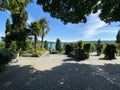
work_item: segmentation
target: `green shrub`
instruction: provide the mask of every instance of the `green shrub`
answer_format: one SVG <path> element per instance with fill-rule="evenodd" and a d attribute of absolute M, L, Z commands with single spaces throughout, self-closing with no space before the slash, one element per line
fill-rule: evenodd
<path fill-rule="evenodd" d="M 84 44 L 83 48 L 85 53 L 90 53 L 91 51 L 91 43 L 87 43 L 85 44 Z"/>
<path fill-rule="evenodd" d="M 39 51 L 32 53 L 32 57 L 39 57 L 40 55 L 40 51 Z"/>
<path fill-rule="evenodd" d="M 59 54 L 59 52 L 54 50 L 53 49 L 52 54 Z"/>
<path fill-rule="evenodd" d="M 89 53 L 85 53 L 84 49 L 76 49 L 75 52 L 76 50 L 75 54 L 76 54 L 77 61 L 79 61 L 84 60 L 89 58 Z"/>
<path fill-rule="evenodd" d="M 77 43 L 77 47 L 80 49 L 82 49 L 84 44 L 84 42 L 82 41 L 78 41 Z"/>
<path fill-rule="evenodd" d="M 3 41 L 1 42 L 0 43 L 0 49 L 6 48 L 5 47 L 5 42 Z"/>
<path fill-rule="evenodd" d="M 97 54 L 98 56 L 101 55 L 103 46 L 101 40 L 99 39 L 96 44 Z"/>
<path fill-rule="evenodd" d="M 45 53 L 46 50 L 44 49 L 40 50 L 36 51 L 38 52 L 33 52 L 32 55 L 32 57 L 38 57 L 44 53 Z"/>
<path fill-rule="evenodd" d="M 103 52 L 105 55 L 105 59 L 115 59 L 115 54 L 117 53 L 117 49 L 116 45 L 112 44 L 107 44 L 105 50 L 104 48 L 104 52 Z"/>
<path fill-rule="evenodd" d="M 91 47 L 92 52 L 96 52 L 96 47 L 94 43 L 93 44 L 92 42 Z"/>
<path fill-rule="evenodd" d="M 0 52 L 0 72 L 3 72 L 4 71 L 6 67 L 12 59 L 14 54 L 15 54 L 15 53 L 7 49 L 1 49 Z"/>
<path fill-rule="evenodd" d="M 65 54 L 67 55 L 71 54 L 69 53 L 73 51 L 73 46 L 71 44 L 67 44 L 65 47 Z"/>

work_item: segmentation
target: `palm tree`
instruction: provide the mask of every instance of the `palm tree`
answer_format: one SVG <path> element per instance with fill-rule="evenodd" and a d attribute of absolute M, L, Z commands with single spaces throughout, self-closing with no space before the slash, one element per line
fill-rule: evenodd
<path fill-rule="evenodd" d="M 29 26 L 31 31 L 34 36 L 35 49 L 35 53 L 37 50 L 37 39 L 41 31 L 41 27 L 39 23 L 35 21 L 33 22 L 32 22 L 30 26 Z"/>
<path fill-rule="evenodd" d="M 50 28 L 46 19 L 44 18 L 40 18 L 42 19 L 38 19 L 40 20 L 38 21 L 41 26 L 42 29 L 40 33 L 41 39 L 41 49 L 42 49 L 44 44 L 44 40 L 43 40 L 46 35 L 50 30 Z"/>

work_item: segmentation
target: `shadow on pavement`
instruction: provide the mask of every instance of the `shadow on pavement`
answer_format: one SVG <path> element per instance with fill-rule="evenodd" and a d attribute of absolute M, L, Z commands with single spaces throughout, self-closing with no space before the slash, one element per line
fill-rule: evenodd
<path fill-rule="evenodd" d="M 51 70 L 41 71 L 37 70 L 29 65 L 23 66 L 16 65 L 14 66 L 9 66 L 9 68 L 7 72 L 3 74 L 3 75 L 0 79 L 0 90 L 120 90 L 120 88 L 116 85 L 110 82 L 110 81 L 103 77 L 97 74 L 97 72 L 88 65 L 75 63 L 65 63 L 60 66 L 55 67 Z M 120 65 L 115 65 L 107 64 L 109 65 L 101 66 L 102 70 L 103 69 L 107 72 L 111 74 L 113 74 L 117 72 L 120 72 Z"/>

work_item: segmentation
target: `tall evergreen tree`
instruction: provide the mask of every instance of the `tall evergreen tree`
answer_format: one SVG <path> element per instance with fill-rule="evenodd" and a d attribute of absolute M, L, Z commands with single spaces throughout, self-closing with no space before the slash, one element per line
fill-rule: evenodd
<path fill-rule="evenodd" d="M 6 30 L 5 31 L 6 35 L 10 33 L 11 29 L 11 27 L 10 20 L 8 18 L 6 21 Z"/>
<path fill-rule="evenodd" d="M 60 52 L 61 50 L 61 44 L 62 44 L 60 40 L 61 39 L 57 39 L 56 42 L 56 50 Z"/>
<path fill-rule="evenodd" d="M 116 37 L 116 40 L 117 46 L 119 50 L 119 56 L 120 54 L 120 31 L 119 29 Z"/>
<path fill-rule="evenodd" d="M 120 43 L 120 31 L 119 29 L 116 37 L 116 43 Z"/>
<path fill-rule="evenodd" d="M 44 43 L 44 47 L 47 51 L 48 49 L 48 43 L 47 39 Z"/>
<path fill-rule="evenodd" d="M 5 36 L 4 40 L 6 44 L 5 43 L 5 48 L 8 48 L 9 47 L 11 42 L 9 38 L 9 36 L 11 33 L 11 26 L 10 21 L 11 20 L 7 19 L 6 24 L 6 28 L 5 32 L 6 36 Z"/>
<path fill-rule="evenodd" d="M 96 47 L 97 51 L 97 55 L 100 55 L 102 51 L 103 46 L 100 39 L 97 41 Z"/>

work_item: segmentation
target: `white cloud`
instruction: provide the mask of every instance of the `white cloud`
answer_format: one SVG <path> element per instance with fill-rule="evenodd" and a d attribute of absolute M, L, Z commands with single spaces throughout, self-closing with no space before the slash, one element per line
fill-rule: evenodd
<path fill-rule="evenodd" d="M 118 29 L 107 28 L 109 29 L 105 30 L 98 30 L 98 33 L 102 34 L 103 33 L 117 33 L 118 31 Z"/>
<path fill-rule="evenodd" d="M 107 25 L 105 22 L 101 21 L 98 17 L 99 12 L 96 14 L 91 14 L 88 19 L 88 23 L 87 21 L 86 25 L 83 37 L 85 39 L 94 37 L 97 33 L 98 35 L 98 30 L 103 27 Z"/>

